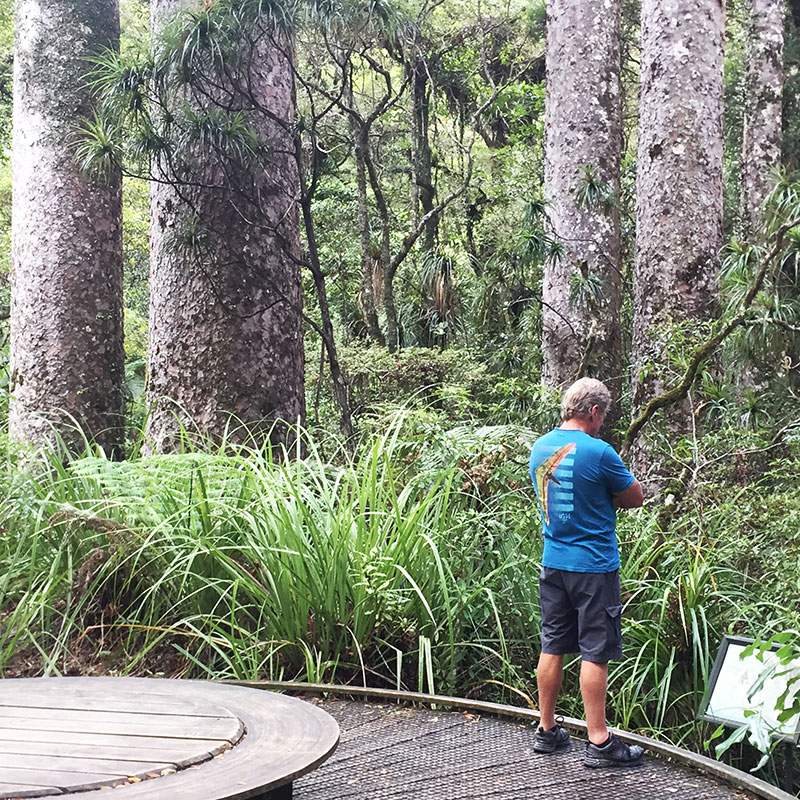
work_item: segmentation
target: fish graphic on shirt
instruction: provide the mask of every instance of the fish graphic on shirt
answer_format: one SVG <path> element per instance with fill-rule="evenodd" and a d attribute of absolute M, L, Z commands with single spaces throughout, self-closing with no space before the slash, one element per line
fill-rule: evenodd
<path fill-rule="evenodd" d="M 550 522 L 548 507 L 549 484 L 552 482 L 560 486 L 560 483 L 554 475 L 555 471 L 564 458 L 572 452 L 577 444 L 573 442 L 565 445 L 557 450 L 554 454 L 550 456 L 535 470 L 535 474 L 537 491 L 546 524 L 549 526 Z"/>

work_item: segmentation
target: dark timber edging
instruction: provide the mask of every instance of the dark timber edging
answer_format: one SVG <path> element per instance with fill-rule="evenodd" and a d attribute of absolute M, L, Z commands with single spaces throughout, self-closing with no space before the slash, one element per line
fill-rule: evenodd
<path fill-rule="evenodd" d="M 297 693 L 314 693 L 376 698 L 390 701 L 442 706 L 479 713 L 519 719 L 535 722 L 539 719 L 539 711 L 496 703 L 476 701 L 462 698 L 364 687 L 280 681 L 225 681 L 231 684 L 248 687 Z M 649 752 L 687 765 L 716 777 L 737 788 L 748 791 L 764 800 L 798 800 L 795 796 L 747 773 L 707 757 L 648 737 L 616 730 L 621 739 L 631 744 L 639 744 Z M 562 725 L 585 736 L 587 728 L 584 721 L 565 717 Z"/>

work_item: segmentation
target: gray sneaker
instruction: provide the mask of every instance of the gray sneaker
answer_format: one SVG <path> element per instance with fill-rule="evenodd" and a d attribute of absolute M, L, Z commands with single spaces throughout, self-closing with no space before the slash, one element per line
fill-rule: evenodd
<path fill-rule="evenodd" d="M 550 730 L 543 730 L 541 726 L 537 727 L 534 737 L 533 746 L 533 750 L 538 753 L 552 753 L 557 749 L 568 747 L 571 741 L 568 731 L 557 725 Z"/>
<path fill-rule="evenodd" d="M 631 746 L 621 741 L 615 734 L 611 733 L 608 741 L 602 746 L 598 746 L 588 741 L 582 764 L 588 767 L 629 767 L 638 765 L 642 762 L 643 750 L 638 744 Z"/>

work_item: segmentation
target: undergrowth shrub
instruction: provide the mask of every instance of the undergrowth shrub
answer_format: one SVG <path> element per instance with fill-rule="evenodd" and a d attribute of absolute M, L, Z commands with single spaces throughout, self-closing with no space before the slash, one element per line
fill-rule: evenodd
<path fill-rule="evenodd" d="M 63 461 L 57 456 L 17 476 L 0 509 L 11 534 L 4 541 L 0 607 L 6 610 L 0 641 L 1 666 L 23 647 L 41 654 L 45 672 L 76 670 L 74 647 L 78 641 L 112 651 L 121 671 L 147 671 L 149 654 L 167 643 L 180 654 L 183 673 L 219 677 L 300 677 L 310 680 L 352 680 L 448 691 L 492 681 L 503 685 L 515 682 L 508 640 L 530 646 L 514 627 L 536 612 L 510 601 L 516 581 L 505 577 L 520 570 L 520 547 L 509 547 L 495 506 L 468 482 L 458 456 L 450 454 L 438 467 L 412 468 L 397 426 L 352 456 L 328 464 L 311 444 L 305 459 L 278 458 L 268 450 L 230 454 L 193 452 L 114 463 L 96 454 Z"/>
<path fill-rule="evenodd" d="M 71 459 L 53 451 L 42 460 L 20 462 L 5 472 L 0 501 L 0 670 L 9 675 L 95 671 L 239 678 L 281 678 L 364 683 L 535 704 L 535 667 L 539 644 L 538 579 L 541 555 L 540 519 L 526 464 L 535 431 L 517 426 L 443 426 L 426 409 L 410 409 L 382 433 L 366 435 L 355 454 L 307 439 L 306 458 L 221 444 L 217 449 L 110 462 L 97 452 Z M 800 591 L 800 491 L 795 484 L 797 464 L 791 450 L 754 448 L 753 458 L 770 462 L 753 474 L 744 452 L 742 470 L 757 477 L 742 484 L 717 482 L 716 464 L 695 471 L 684 492 L 669 505 L 658 503 L 619 516 L 625 656 L 611 667 L 609 715 L 615 724 L 700 748 L 711 732 L 695 719 L 719 640 L 725 632 L 762 637 L 799 626 L 796 604 L 786 601 Z M 561 712 L 582 715 L 576 669 L 569 665 Z"/>

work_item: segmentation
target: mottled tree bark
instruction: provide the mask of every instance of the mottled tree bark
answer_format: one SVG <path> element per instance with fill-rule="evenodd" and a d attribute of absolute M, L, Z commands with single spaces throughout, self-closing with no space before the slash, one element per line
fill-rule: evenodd
<path fill-rule="evenodd" d="M 146 434 L 158 451 L 173 448 L 182 423 L 191 431 L 217 439 L 227 432 L 234 441 L 252 437 L 258 442 L 269 433 L 274 441 L 286 441 L 287 426 L 304 418 L 302 299 L 299 265 L 298 173 L 289 126 L 295 115 L 295 92 L 289 44 L 272 30 L 271 35 L 254 35 L 242 57 L 207 84 L 206 95 L 188 90 L 173 99 L 178 109 L 185 100 L 195 109 L 217 105 L 230 112 L 243 111 L 268 152 L 268 161 L 243 163 L 221 150 L 208 152 L 197 143 L 181 154 L 186 166 L 177 182 L 173 162 L 160 159 L 154 167 L 154 181 L 151 193 L 151 290 L 148 400 L 151 406 Z M 183 4 L 180 0 L 160 0 L 151 4 L 154 31 L 159 31 Z"/>
<path fill-rule="evenodd" d="M 590 167 L 598 184 L 618 193 L 622 137 L 620 91 L 620 8 L 618 0 L 547 0 L 545 192 L 549 204 L 547 211 L 553 233 L 565 244 L 562 259 L 546 263 L 543 278 L 543 381 L 549 386 L 566 386 L 582 373 L 605 381 L 617 397 L 621 384 L 621 361 L 619 320 L 621 283 L 620 221 L 615 202 L 579 206 L 575 194 L 584 179 L 584 167 Z M 601 280 L 601 290 L 598 298 L 584 291 L 584 302 L 570 302 L 571 281 L 582 281 L 588 290 L 593 276 Z"/>
<path fill-rule="evenodd" d="M 86 86 L 89 57 L 119 45 L 119 14 L 116 0 L 17 0 L 14 90 L 13 195 L 13 264 L 11 322 L 11 401 L 9 415 L 10 434 L 14 439 L 38 444 L 52 440 L 56 431 L 72 451 L 82 450 L 82 439 L 73 422 L 109 453 L 121 454 L 124 438 L 121 218 L 120 175 L 116 172 L 99 181 L 81 175 L 73 152 L 79 125 L 92 116 L 93 101 Z"/>
<path fill-rule="evenodd" d="M 633 346 L 633 405 L 638 408 L 664 389 L 667 374 L 665 350 L 668 346 L 668 324 L 689 319 L 705 320 L 713 315 L 717 291 L 716 282 L 722 238 L 723 186 L 722 167 L 723 143 L 723 54 L 724 10 L 719 0 L 701 0 L 690 5 L 677 0 L 644 0 L 642 6 L 641 61 L 637 182 L 637 227 Z M 685 406 L 671 414 L 671 429 L 675 434 L 691 431 L 691 412 Z M 649 455 L 641 448 L 634 450 L 635 462 L 644 469 Z"/>
<path fill-rule="evenodd" d="M 751 237 L 758 228 L 761 207 L 771 187 L 773 170 L 780 164 L 781 150 L 784 26 L 785 0 L 750 0 L 748 52 L 747 85 L 741 160 L 741 216 L 745 236 Z"/>

